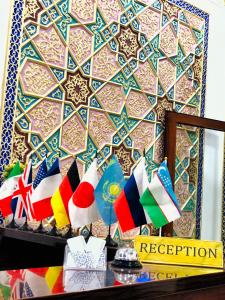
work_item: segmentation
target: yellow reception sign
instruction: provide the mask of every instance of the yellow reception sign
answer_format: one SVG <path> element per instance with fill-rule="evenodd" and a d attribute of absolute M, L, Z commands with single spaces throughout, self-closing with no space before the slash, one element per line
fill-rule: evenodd
<path fill-rule="evenodd" d="M 143 262 L 153 263 L 172 264 L 181 265 L 200 266 L 218 268 L 223 268 L 223 249 L 222 242 L 203 241 L 199 240 L 188 239 L 172 238 L 161 237 L 141 236 L 137 236 L 134 241 L 134 245 L 139 255 L 139 259 Z"/>

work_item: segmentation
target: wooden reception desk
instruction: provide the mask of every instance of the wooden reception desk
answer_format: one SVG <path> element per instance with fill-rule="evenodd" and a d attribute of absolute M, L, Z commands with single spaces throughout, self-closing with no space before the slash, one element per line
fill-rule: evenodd
<path fill-rule="evenodd" d="M 137 273 L 111 269 L 110 263 L 107 272 L 79 271 L 74 270 L 64 271 L 61 267 L 62 273 L 58 283 L 60 287 L 49 290 L 46 281 L 45 274 L 50 266 L 62 266 L 63 264 L 64 248 L 67 240 L 57 237 L 49 237 L 42 234 L 33 234 L 32 232 L 20 231 L 13 229 L 0 229 L 0 235 L 1 239 L 0 246 L 0 299 L 5 299 L 4 294 L 6 290 L 14 295 L 13 290 L 12 281 L 15 285 L 15 280 L 11 277 L 20 275 L 20 291 L 23 298 L 27 297 L 25 291 L 29 290 L 28 296 L 32 297 L 49 297 L 55 299 L 87 299 L 91 300 L 112 299 L 120 300 L 159 299 L 180 299 L 184 300 L 195 299 L 212 299 L 214 300 L 225 299 L 225 270 L 161 265 L 152 264 L 144 265 L 142 270 Z M 109 253 L 113 258 L 114 253 L 112 249 Z M 39 286 L 47 286 L 42 290 Z M 30 290 L 25 284 L 30 285 Z M 45 267 L 43 272 L 41 267 Z"/>

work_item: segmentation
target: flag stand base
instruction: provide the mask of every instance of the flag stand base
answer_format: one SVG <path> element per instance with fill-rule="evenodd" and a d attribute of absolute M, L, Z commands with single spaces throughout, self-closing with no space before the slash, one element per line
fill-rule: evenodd
<path fill-rule="evenodd" d="M 108 236 L 106 238 L 106 247 L 110 247 L 117 248 L 118 247 L 118 243 L 113 240 L 110 234 L 108 234 Z"/>

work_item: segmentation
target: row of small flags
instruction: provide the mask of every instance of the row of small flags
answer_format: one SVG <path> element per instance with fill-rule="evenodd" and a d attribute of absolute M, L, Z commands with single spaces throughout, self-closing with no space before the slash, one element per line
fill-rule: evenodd
<path fill-rule="evenodd" d="M 78 228 L 92 223 L 102 218 L 106 225 L 110 225 L 118 221 L 123 232 L 130 230 L 139 226 L 152 223 L 157 229 L 179 218 L 181 215 L 177 199 L 173 190 L 172 184 L 166 160 L 162 162 L 158 170 L 149 184 L 145 166 L 145 158 L 142 157 L 127 182 L 124 178 L 123 172 L 120 164 L 115 156 L 113 156 L 107 168 L 99 180 L 97 169 L 98 169 L 97 158 L 94 159 L 81 181 L 80 180 L 76 160 L 74 160 L 63 180 L 60 172 L 59 161 L 57 158 L 49 170 L 47 167 L 46 158 L 41 164 L 35 179 L 32 184 L 32 164 L 30 160 L 22 174 L 21 174 L 19 161 L 14 167 L 0 189 L 0 208 L 4 217 L 13 214 L 15 223 L 26 216 L 28 220 L 35 220 L 40 221 L 46 218 L 54 215 L 57 227 L 61 228 L 67 225 L 71 224 L 73 228 Z"/>

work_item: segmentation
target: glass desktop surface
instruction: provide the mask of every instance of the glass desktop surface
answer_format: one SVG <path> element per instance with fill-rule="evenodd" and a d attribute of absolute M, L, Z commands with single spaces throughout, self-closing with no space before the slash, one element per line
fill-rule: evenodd
<path fill-rule="evenodd" d="M 109 263 L 107 271 L 70 270 L 64 270 L 63 267 L 56 267 L 34 268 L 16 270 L 0 271 L 0 299 L 14 299 L 38 297 L 66 293 L 100 289 L 107 287 L 112 287 L 124 285 L 140 284 L 157 281 L 168 280 L 176 278 L 203 275 L 213 273 L 223 272 L 223 270 L 191 267 L 173 266 L 169 265 L 149 264 L 143 265 L 142 270 L 130 270 L 112 269 Z"/>

